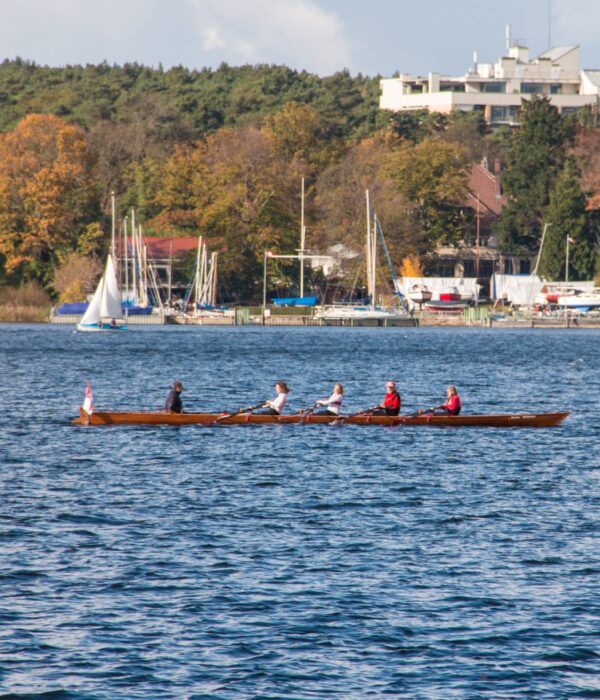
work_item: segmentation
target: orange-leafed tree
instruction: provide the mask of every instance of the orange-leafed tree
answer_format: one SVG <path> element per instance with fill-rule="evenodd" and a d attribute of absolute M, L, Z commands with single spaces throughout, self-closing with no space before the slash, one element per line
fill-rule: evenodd
<path fill-rule="evenodd" d="M 95 208 L 94 189 L 91 173 L 92 159 L 87 149 L 84 134 L 79 128 L 65 123 L 55 116 L 33 114 L 24 118 L 13 131 L 0 135 L 0 250 L 6 273 L 23 277 L 37 277 L 45 283 L 56 257 L 65 251 L 76 249 L 85 235 L 86 226 L 98 213 Z"/>
<path fill-rule="evenodd" d="M 410 255 L 403 258 L 400 273 L 401 277 L 423 277 L 423 272 L 421 262 L 418 256 L 414 255 Z"/>

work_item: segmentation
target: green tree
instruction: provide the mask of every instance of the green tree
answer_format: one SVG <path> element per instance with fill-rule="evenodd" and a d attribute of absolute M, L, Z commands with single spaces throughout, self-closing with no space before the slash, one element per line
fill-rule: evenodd
<path fill-rule="evenodd" d="M 575 242 L 570 248 L 569 279 L 587 277 L 593 273 L 593 249 L 586 237 L 585 197 L 580 188 L 578 174 L 572 161 L 567 161 L 559 175 L 550 193 L 550 202 L 544 213 L 546 222 L 552 225 L 547 230 L 540 263 L 540 274 L 550 280 L 564 279 L 565 274 L 567 238 Z"/>
<path fill-rule="evenodd" d="M 550 201 L 550 193 L 565 161 L 567 145 L 573 140 L 575 131 L 574 122 L 571 118 L 562 118 L 547 98 L 534 97 L 528 101 L 523 101 L 521 115 L 521 126 L 514 134 L 508 151 L 502 180 L 504 192 L 509 201 L 503 212 L 497 228 L 502 249 L 506 252 L 529 252 L 536 249 L 540 234 L 540 226 L 544 212 Z"/>
<path fill-rule="evenodd" d="M 460 240 L 466 222 L 463 204 L 467 193 L 468 171 L 468 160 L 466 150 L 458 144 L 445 142 L 438 139 L 429 138 L 416 145 L 409 143 L 404 144 L 390 155 L 388 162 L 387 173 L 396 184 L 399 191 L 410 204 L 421 232 L 420 237 L 425 248 L 431 250 L 436 244 L 445 243 L 453 244 Z"/>

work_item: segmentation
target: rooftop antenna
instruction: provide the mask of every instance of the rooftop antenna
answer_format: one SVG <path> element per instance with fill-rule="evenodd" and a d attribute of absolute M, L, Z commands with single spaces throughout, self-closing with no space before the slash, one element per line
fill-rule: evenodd
<path fill-rule="evenodd" d="M 552 49 L 552 13 L 553 7 L 552 0 L 548 0 L 548 49 Z"/>
<path fill-rule="evenodd" d="M 511 28 L 509 24 L 507 24 L 505 28 L 505 46 L 507 53 L 511 47 Z"/>

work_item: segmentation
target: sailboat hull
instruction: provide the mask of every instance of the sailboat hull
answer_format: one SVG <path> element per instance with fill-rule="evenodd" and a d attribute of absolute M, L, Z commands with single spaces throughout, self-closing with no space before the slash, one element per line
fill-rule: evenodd
<path fill-rule="evenodd" d="M 127 330 L 127 326 L 123 325 L 118 325 L 114 326 L 109 323 L 91 324 L 84 324 L 80 323 L 76 326 L 78 331 L 87 332 L 95 332 L 114 331 L 118 331 Z"/>

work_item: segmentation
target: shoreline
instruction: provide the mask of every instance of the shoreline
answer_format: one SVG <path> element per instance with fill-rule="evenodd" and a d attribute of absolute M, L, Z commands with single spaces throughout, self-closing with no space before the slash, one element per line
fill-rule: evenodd
<path fill-rule="evenodd" d="M 214 318 L 206 317 L 192 318 L 181 321 L 169 321 L 157 316 L 153 317 L 133 317 L 127 320 L 125 325 L 132 327 L 149 326 L 188 327 L 192 326 L 229 327 L 265 327 L 280 328 L 284 327 L 339 328 L 459 328 L 510 329 L 566 329 L 589 330 L 600 329 L 600 318 L 583 318 L 579 317 L 557 318 L 518 318 L 509 317 L 502 319 L 466 320 L 462 317 L 442 316 L 433 317 L 421 316 L 393 319 L 320 319 L 304 316 L 282 316 L 266 318 L 264 324 L 260 317 L 256 317 L 236 323 L 236 319 L 231 317 Z M 0 325 L 30 325 L 69 326 L 76 327 L 77 321 L 70 318 L 58 321 L 45 320 L 17 315 L 14 319 L 1 318 Z"/>

